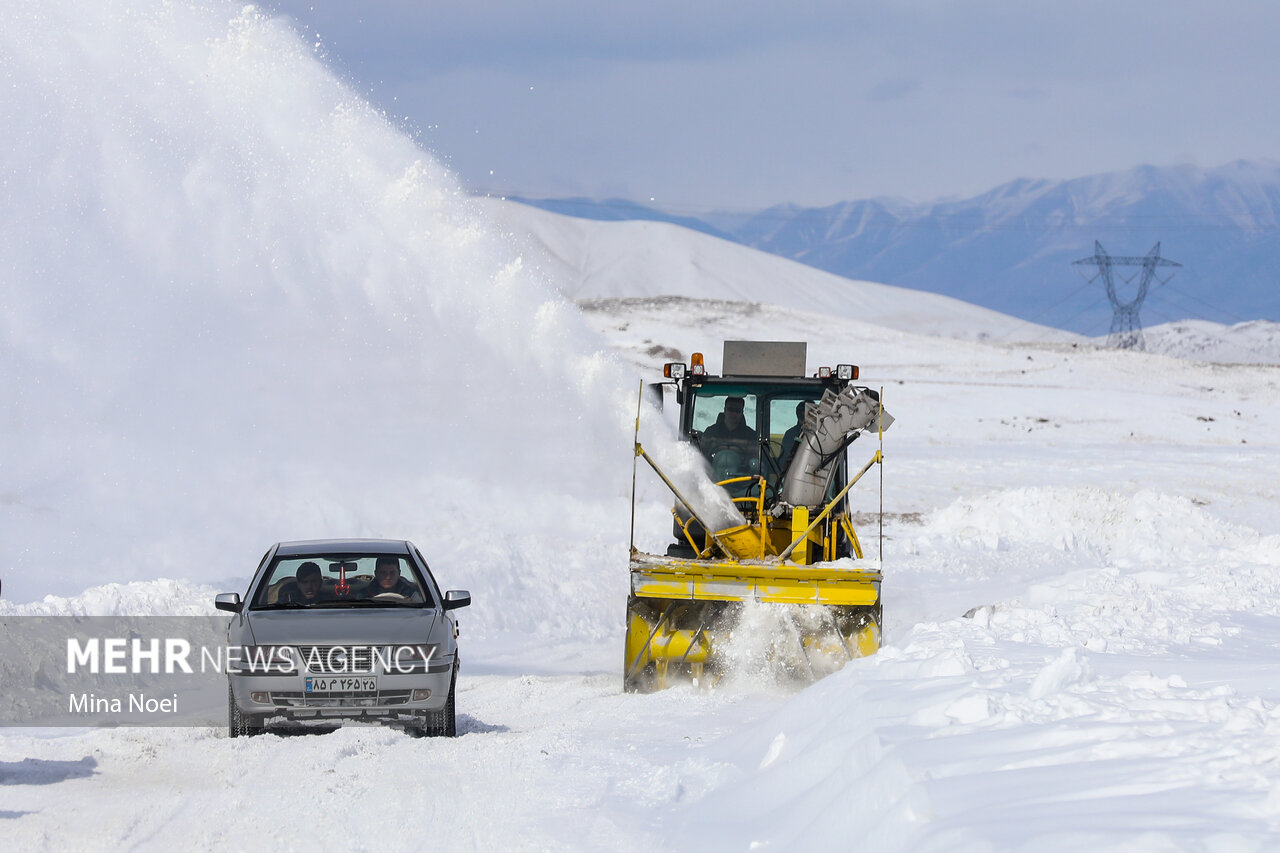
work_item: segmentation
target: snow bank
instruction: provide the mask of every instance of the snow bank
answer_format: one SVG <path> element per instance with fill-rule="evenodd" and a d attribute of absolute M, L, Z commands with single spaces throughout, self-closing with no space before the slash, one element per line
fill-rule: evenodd
<path fill-rule="evenodd" d="M 1090 488 L 1018 488 L 962 500 L 931 514 L 927 526 L 932 532 L 962 540 L 978 540 L 987 547 L 998 550 L 1003 542 L 1048 543 L 1061 550 L 1090 549 L 1112 560 L 1142 561 L 1174 555 L 1190 557 L 1218 547 L 1239 547 L 1257 538 L 1257 533 L 1219 520 L 1184 497 L 1141 491 L 1131 495 Z"/>
<path fill-rule="evenodd" d="M 1274 835 L 1276 734 L 1280 732 L 1280 696 L 1271 667 L 1252 656 L 1275 643 L 1275 617 L 1280 616 L 1280 541 L 1222 521 L 1186 500 L 1149 491 L 1126 495 L 1095 490 L 1026 488 L 959 501 L 928 516 L 887 581 L 886 608 L 894 608 L 896 586 L 946 591 L 958 567 L 972 599 L 999 594 L 965 615 L 911 624 L 873 658 L 859 660 L 798 695 L 765 721 L 725 740 L 709 756 L 738 765 L 740 775 L 682 814 L 679 825 L 693 847 L 728 837 L 766 848 L 857 846 L 882 851 L 977 849 L 1254 849 Z"/>
<path fill-rule="evenodd" d="M 213 587 L 180 580 L 158 579 L 123 584 L 113 583 L 92 587 L 74 596 L 66 597 L 49 595 L 38 601 L 20 604 L 7 600 L 0 600 L 0 615 L 56 617 L 92 617 L 157 615 L 176 616 L 205 616 L 214 614 L 213 598 L 220 590 Z"/>

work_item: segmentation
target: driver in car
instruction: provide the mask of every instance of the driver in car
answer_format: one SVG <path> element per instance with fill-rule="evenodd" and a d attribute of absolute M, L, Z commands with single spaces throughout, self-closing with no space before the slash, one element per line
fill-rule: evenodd
<path fill-rule="evenodd" d="M 407 598 L 412 596 L 416 591 L 416 587 L 402 577 L 399 561 L 396 557 L 386 556 L 378 558 L 375 565 L 374 578 L 366 593 L 371 597 L 386 593 L 392 593 Z"/>

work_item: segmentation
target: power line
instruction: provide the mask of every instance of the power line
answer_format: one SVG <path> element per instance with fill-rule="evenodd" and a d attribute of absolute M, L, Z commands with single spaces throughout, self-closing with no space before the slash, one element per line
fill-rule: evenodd
<path fill-rule="evenodd" d="M 1166 285 L 1166 289 L 1177 296 L 1194 303 L 1219 315 L 1227 318 L 1236 323 L 1248 322 L 1249 318 L 1242 317 L 1226 309 L 1220 305 L 1214 305 L 1194 295 L 1170 285 Z"/>
<path fill-rule="evenodd" d="M 1027 322 L 1037 323 L 1047 315 L 1064 304 L 1073 299 L 1082 291 L 1089 287 L 1093 281 L 1087 281 L 1058 302 L 1043 310 L 1033 317 L 1029 318 Z"/>

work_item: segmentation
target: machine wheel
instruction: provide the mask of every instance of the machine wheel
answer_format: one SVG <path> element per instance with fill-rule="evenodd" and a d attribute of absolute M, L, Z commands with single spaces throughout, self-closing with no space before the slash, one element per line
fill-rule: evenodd
<path fill-rule="evenodd" d="M 428 712 L 420 730 L 422 735 L 430 737 L 456 737 L 456 713 L 455 706 L 456 684 L 458 668 L 456 663 L 452 671 L 447 702 L 441 711 Z"/>
<path fill-rule="evenodd" d="M 229 682 L 228 687 L 228 736 L 232 738 L 253 736 L 261 734 L 265 731 L 262 717 L 242 713 L 236 704 L 233 691 Z"/>

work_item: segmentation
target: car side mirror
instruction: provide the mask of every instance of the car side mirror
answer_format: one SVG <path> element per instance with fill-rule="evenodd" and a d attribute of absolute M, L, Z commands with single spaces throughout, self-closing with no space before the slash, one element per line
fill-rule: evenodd
<path fill-rule="evenodd" d="M 241 599 L 239 593 L 222 593 L 215 596 L 215 605 L 216 609 L 237 613 L 241 610 Z"/>
<path fill-rule="evenodd" d="M 443 605 L 443 610 L 451 610 L 471 605 L 471 596 L 468 590 L 450 590 L 445 593 Z"/>

